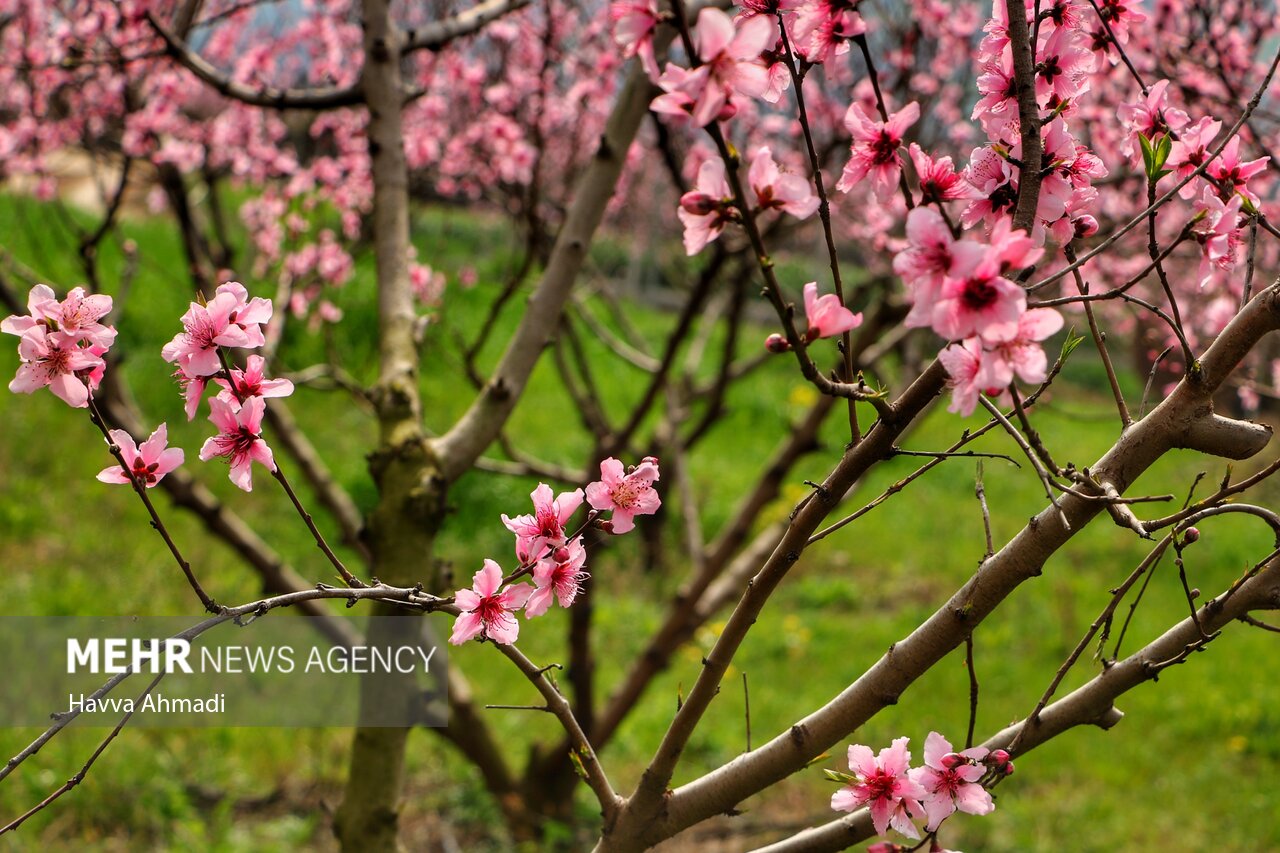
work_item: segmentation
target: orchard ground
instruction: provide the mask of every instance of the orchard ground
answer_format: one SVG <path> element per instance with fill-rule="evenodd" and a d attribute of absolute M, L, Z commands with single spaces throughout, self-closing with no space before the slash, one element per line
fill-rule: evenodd
<path fill-rule="evenodd" d="M 1015 777 L 997 789 L 997 813 L 981 820 L 959 816 L 948 825 L 947 846 L 981 851 L 1252 850 L 1280 848 L 1273 794 L 1280 780 L 1280 684 L 1264 675 L 1276 649 L 1274 636 L 1235 625 L 1209 646 L 1210 667 L 1197 655 L 1119 702 L 1127 717 L 1111 731 L 1077 729 L 1018 761 Z M 830 698 L 936 607 L 972 572 L 984 552 L 972 459 L 953 459 L 808 553 L 771 601 L 689 749 L 676 783 L 716 767 L 746 747 L 742 673 L 749 682 L 752 742 L 760 744 Z M 10 845 L 15 850 L 141 849 L 280 850 L 332 846 L 327 815 L 341 798 L 349 730 L 128 730 L 109 748 L 81 786 L 21 829 Z M 193 597 L 129 491 L 93 479 L 109 459 L 86 414 L 42 393 L 30 397 L 0 394 L 0 538 L 9 613 L 50 615 L 140 613 L 197 616 Z M 190 299 L 177 234 L 167 222 L 138 219 L 123 229 L 139 246 L 140 264 L 127 294 L 115 289 L 122 258 L 114 245 L 104 246 L 104 278 L 117 301 L 118 349 L 149 427 L 165 420 L 194 471 L 310 580 L 333 580 L 277 486 L 264 476 L 249 496 L 232 487 L 219 465 L 195 459 L 210 424 L 184 421 L 179 394 L 159 353 Z M 1102 520 L 1075 538 L 974 637 L 981 690 L 978 738 L 1026 715 L 1115 586 L 1146 553 L 1146 543 Z M 470 398 L 457 340 L 474 338 L 518 248 L 482 218 L 456 210 L 417 210 L 413 230 L 420 260 L 448 273 L 450 283 L 424 346 L 423 397 L 428 427 L 450 425 Z M 757 475 L 777 439 L 815 398 L 789 361 L 780 359 L 731 392 L 728 415 L 690 458 L 703 523 L 712 534 Z M 499 814 L 470 765 L 437 736 L 424 730 L 409 741 L 410 781 L 403 805 L 404 841 L 413 849 L 506 850 Z M 664 567 L 647 566 L 639 541 L 630 537 L 592 557 L 600 694 L 605 695 L 655 627 L 685 571 L 679 542 L 666 542 Z M 822 767 L 845 769 L 842 747 L 710 830 L 695 829 L 664 849 L 738 849 L 832 817 Z M 1114 440 L 1117 428 L 1091 343 L 1083 343 L 1043 404 L 1036 424 L 1060 462 L 1091 463 Z M 468 579 L 485 555 L 512 560 L 500 513 L 526 512 L 533 481 L 473 471 L 450 494 L 456 511 L 437 549 L 457 581 Z M 881 714 L 849 739 L 877 748 L 908 734 L 918 757 L 930 729 L 964 741 L 969 677 L 958 653 L 912 686 L 906 702 Z M 361 453 L 372 444 L 374 421 L 345 392 L 300 387 L 290 405 L 339 480 L 366 509 L 376 498 Z M 293 323 L 281 352 L 281 368 L 300 369 L 332 353 L 357 380 L 369 382 L 375 369 L 376 337 L 372 259 L 364 253 L 353 281 L 336 296 L 347 320 L 316 335 Z M 630 791 L 716 633 L 714 620 L 657 681 L 601 758 L 619 790 Z M 11 197 L 0 199 L 4 251 L 59 288 L 79 283 L 77 259 L 66 251 L 66 211 Z M 549 461 L 580 467 L 591 448 L 563 422 L 579 418 L 545 358 L 508 429 L 524 450 Z M 1271 547 L 1262 524 L 1232 515 L 1207 524 L 1186 557 L 1190 582 L 1210 595 Z M 0 787 L 0 816 L 11 820 L 78 770 L 106 730 L 86 730 L 58 738 Z M 222 603 L 252 601 L 261 591 L 255 575 L 162 497 L 157 505 L 204 583 Z M 1045 502 L 1033 470 L 988 458 L 985 479 L 996 543 L 1014 534 Z M 534 702 L 533 689 L 493 650 L 473 643 L 453 653 L 483 702 Z M 1156 573 L 1122 653 L 1133 650 L 1186 614 L 1186 601 L 1170 559 Z M 604 401 L 621 409 L 641 393 L 644 375 L 588 340 Z M 492 722 L 513 757 L 556 735 L 550 715 L 492 709 Z M 823 450 L 800 463 L 766 521 L 784 516 L 805 493 L 804 478 L 820 479 L 842 445 L 841 418 L 831 417 Z M 1184 494 L 1203 461 L 1175 452 L 1140 480 L 1133 492 Z M 938 407 L 904 443 L 907 449 L 942 450 L 971 425 Z M 564 611 L 521 636 L 521 646 L 540 664 L 563 659 Z M 926 460 L 902 456 L 874 469 L 847 505 L 853 511 Z M 594 248 L 593 276 L 616 275 L 624 268 L 629 248 L 617 235 Z M 656 335 L 670 316 L 630 300 L 624 306 L 631 323 Z M 492 341 L 504 341 L 523 304 L 524 290 L 503 311 Z M 16 754 L 36 732 L 3 728 L 0 753 Z M 554 826 L 550 835 L 575 848 L 593 833 Z M 998 430 L 975 447 L 1019 456 Z M 0 347 L 0 375 L 11 376 L 18 363 L 13 346 Z M 1274 507 L 1280 487 L 1268 480 L 1252 499 Z M 1086 659 L 1062 687 L 1063 693 L 1097 671 Z M 759 347 L 770 328 L 743 335 L 742 351 Z M 457 272 L 474 266 L 479 284 L 459 287 Z M 578 799 L 584 827 L 595 818 L 589 796 Z M 481 368 L 497 361 L 497 344 L 481 353 Z M 1223 463 L 1213 463 L 1204 484 L 1221 479 Z M 798 296 L 802 272 L 784 279 Z M 1126 376 L 1137 400 L 1142 378 Z M 448 617 L 432 617 L 444 637 Z M 896 384 L 891 366 L 878 378 Z M 1237 477 L 1258 465 L 1236 464 Z"/>

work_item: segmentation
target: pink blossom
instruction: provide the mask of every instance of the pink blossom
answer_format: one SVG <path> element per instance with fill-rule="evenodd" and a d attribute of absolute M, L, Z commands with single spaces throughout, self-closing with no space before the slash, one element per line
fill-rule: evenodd
<path fill-rule="evenodd" d="M 953 162 L 951 156 L 945 156 L 935 159 L 928 154 L 917 144 L 913 142 L 909 146 L 908 151 L 917 175 L 921 192 L 921 204 L 936 203 L 950 200 L 978 198 L 979 191 L 954 170 Z"/>
<path fill-rule="evenodd" d="M 98 347 L 81 347 L 76 338 L 61 331 L 51 331 L 42 323 L 30 327 L 21 335 L 18 351 L 21 362 L 16 375 L 8 387 L 14 393 L 31 393 L 45 387 L 69 405 L 76 408 L 88 407 L 89 385 L 95 387 L 105 368 L 101 355 L 104 350 Z"/>
<path fill-rule="evenodd" d="M 918 119 L 920 112 L 918 103 L 913 102 L 890 116 L 887 122 L 873 121 L 863 110 L 857 102 L 851 105 L 844 118 L 845 125 L 853 137 L 850 161 L 845 167 L 836 188 L 845 193 L 870 174 L 874 195 L 882 202 L 888 200 L 896 190 L 901 172 L 902 161 L 898 150 L 907 129 Z"/>
<path fill-rule="evenodd" d="M 1222 122 L 1205 117 L 1183 131 L 1177 140 L 1173 142 L 1166 163 L 1166 167 L 1173 170 L 1176 178 L 1180 181 L 1188 177 L 1208 159 L 1210 145 L 1221 129 Z M 1190 182 L 1179 191 L 1182 198 L 1189 199 L 1195 195 L 1195 186 Z"/>
<path fill-rule="evenodd" d="M 792 173 L 782 173 L 772 157 L 770 147 L 760 147 L 752 159 L 748 173 L 748 181 L 756 196 L 757 203 L 761 210 L 780 209 L 800 219 L 804 219 L 812 215 L 819 207 L 819 199 L 814 193 L 808 180 Z"/>
<path fill-rule="evenodd" d="M 971 415 L 977 405 L 978 395 L 982 392 L 981 377 L 983 352 L 981 342 L 975 338 L 959 344 L 952 344 L 941 351 L 937 357 L 949 375 L 948 385 L 952 388 L 952 399 L 947 411 L 966 416 Z"/>
<path fill-rule="evenodd" d="M 1150 87 L 1145 97 L 1140 102 L 1120 104 L 1117 115 L 1127 132 L 1121 150 L 1128 156 L 1135 158 L 1135 164 L 1139 162 L 1139 153 L 1133 142 L 1134 135 L 1142 135 L 1151 140 L 1162 134 L 1181 131 L 1191 120 L 1184 111 L 1167 105 L 1167 91 L 1170 80 L 1160 80 Z"/>
<path fill-rule="evenodd" d="M 923 206 L 912 209 L 907 218 L 908 247 L 897 254 L 893 261 L 893 269 L 905 280 L 912 302 L 912 309 L 903 323 L 910 328 L 931 327 L 934 306 L 940 296 L 940 291 L 945 277 L 960 275 L 961 271 L 974 268 L 983 255 L 985 248 L 972 241 L 954 239 L 941 214 L 935 209 Z"/>
<path fill-rule="evenodd" d="M 235 282 L 229 282 L 217 287 L 214 298 L 204 305 L 192 302 L 188 311 L 182 318 L 184 330 L 162 349 L 162 357 L 169 362 L 176 362 L 188 377 L 213 375 L 222 369 L 217 352 L 218 346 L 247 347 L 261 347 L 266 341 L 259 325 L 270 320 L 272 312 L 271 300 L 260 298 L 248 299 L 244 286 Z"/>
<path fill-rule="evenodd" d="M 564 609 L 572 606 L 587 575 L 583 568 L 587 552 L 580 539 L 570 540 L 565 547 L 554 549 L 545 557 L 538 561 L 533 570 L 533 576 L 537 589 L 530 595 L 525 607 L 526 618 L 531 618 L 542 615 L 548 610 L 554 597 Z"/>
<path fill-rule="evenodd" d="M 999 268 L 1002 273 L 1023 269 L 1037 262 L 1044 255 L 1044 249 L 1035 243 L 1024 230 L 1013 228 L 1011 219 L 1001 218 L 993 227 L 989 236 L 991 255 L 999 264 Z"/>
<path fill-rule="evenodd" d="M 543 482 L 531 494 L 535 513 L 510 518 L 505 513 L 501 517 L 504 525 L 516 535 L 518 552 L 531 560 L 539 558 L 548 546 L 557 547 L 564 545 L 566 540 L 565 525 L 584 500 L 582 488 L 553 497 L 552 488 Z"/>
<path fill-rule="evenodd" d="M 984 130 L 992 140 L 1015 134 L 1018 118 L 1016 99 L 1016 84 L 1011 55 L 1004 51 L 999 56 L 983 65 L 983 73 L 977 78 L 976 85 L 981 97 L 976 103 L 970 118 L 979 120 Z"/>
<path fill-rule="evenodd" d="M 204 462 L 216 457 L 227 457 L 230 465 L 230 480 L 244 491 L 252 491 L 251 462 L 256 461 L 274 473 L 276 469 L 272 453 L 261 434 L 261 424 L 265 409 L 265 400 L 260 397 L 250 397 L 241 405 L 214 396 L 210 401 L 211 412 L 209 419 L 220 430 L 219 434 L 206 440 L 198 457 Z"/>
<path fill-rule="evenodd" d="M 840 335 L 861 325 L 863 317 L 860 311 L 856 314 L 842 304 L 835 294 L 818 295 L 818 286 L 816 282 L 805 283 L 803 290 L 807 325 L 806 340 L 811 341 L 821 338 Z"/>
<path fill-rule="evenodd" d="M 910 819 L 926 816 L 919 802 L 926 792 L 920 785 L 910 779 L 908 772 L 910 753 L 907 748 L 908 738 L 902 737 L 895 740 L 876 757 L 867 746 L 859 744 L 848 747 L 848 763 L 855 776 L 855 781 L 837 791 L 831 798 L 831 807 L 838 811 L 852 811 L 864 806 L 869 806 L 876 834 L 884 835 L 890 826 L 905 836 L 918 840 L 920 833 Z"/>
<path fill-rule="evenodd" d="M 984 747 L 975 747 L 955 753 L 947 740 L 936 732 L 931 732 L 926 739 L 924 755 L 925 766 L 911 771 L 910 776 L 925 792 L 922 801 L 928 820 L 926 831 L 934 831 L 943 820 L 957 810 L 974 815 L 986 815 L 995 809 L 991 795 L 977 781 L 985 774 L 985 768 L 981 763 L 988 753 Z"/>
<path fill-rule="evenodd" d="M 1203 250 L 1199 270 L 1198 286 L 1202 288 L 1211 280 L 1215 268 L 1229 271 L 1234 266 L 1238 241 L 1238 217 L 1242 204 L 1241 196 L 1235 194 L 1225 204 L 1210 187 L 1204 187 L 1199 205 L 1204 215 L 1196 224 L 1193 233 Z"/>
<path fill-rule="evenodd" d="M 1037 385 L 1045 380 L 1047 371 L 1047 359 L 1040 342 L 1045 340 L 1061 329 L 1064 321 L 1058 312 L 1050 308 L 1039 308 L 1026 311 L 1019 319 L 1017 333 L 1011 340 L 997 343 L 984 355 L 980 383 L 989 388 L 1004 388 L 1012 382 L 1015 374 L 1024 382 Z"/>
<path fill-rule="evenodd" d="M 651 515 L 659 509 L 662 501 L 653 485 L 659 478 L 659 463 L 656 457 L 644 457 L 640 464 L 626 472 L 620 460 L 611 457 L 600 462 L 600 480 L 589 484 L 586 489 L 586 498 L 591 507 L 600 511 L 611 511 L 610 530 L 616 534 L 626 533 L 634 527 L 633 516 L 638 515 Z"/>
<path fill-rule="evenodd" d="M 266 379 L 264 375 L 265 359 L 257 354 L 248 356 L 244 370 L 232 368 L 230 382 L 220 377 L 213 380 L 225 390 L 218 395 L 229 400 L 244 400 L 252 397 L 279 398 L 291 395 L 295 389 L 293 383 L 287 379 Z"/>
<path fill-rule="evenodd" d="M 108 349 L 116 339 L 117 331 L 112 327 L 103 325 L 101 321 L 113 308 L 112 296 L 100 294 L 86 295 L 84 287 L 76 287 L 69 291 L 67 297 L 56 307 L 54 316 L 61 331 L 79 340 Z"/>
<path fill-rule="evenodd" d="M 449 642 L 458 646 L 483 633 L 487 639 L 499 644 L 511 644 L 518 638 L 519 624 L 514 614 L 529 598 L 534 588 L 522 583 L 510 585 L 498 592 L 504 576 L 497 562 L 486 558 L 482 567 L 473 577 L 473 588 L 458 590 L 455 594 L 455 601 L 461 612 L 456 621 Z"/>
<path fill-rule="evenodd" d="M 776 31 L 773 21 L 766 16 L 752 16 L 735 29 L 733 20 L 719 8 L 706 7 L 699 14 L 694 35 L 694 44 L 701 63 L 679 81 L 677 88 L 693 100 L 692 117 L 696 126 L 705 126 L 717 118 L 733 94 L 740 93 L 749 97 L 760 97 L 769 87 L 768 72 L 758 60 L 764 50 L 774 43 Z"/>
<path fill-rule="evenodd" d="M 797 51 L 809 62 L 816 64 L 826 63 L 849 51 L 849 41 L 867 30 L 865 22 L 855 8 L 860 0 L 805 0 L 798 4 L 794 20 L 793 43 Z"/>
<path fill-rule="evenodd" d="M 1061 26 L 1054 30 L 1039 48 L 1036 55 L 1036 88 L 1038 100 L 1051 109 L 1074 98 L 1089 88 L 1089 67 L 1093 64 L 1090 52 L 1080 44 L 1077 30 Z"/>
<path fill-rule="evenodd" d="M 108 431 L 112 441 L 118 448 L 134 479 L 148 488 L 153 487 L 168 473 L 184 462 L 184 451 L 180 448 L 167 448 L 167 425 L 162 423 L 139 448 L 131 436 L 124 430 L 115 429 Z M 104 468 L 96 477 L 104 483 L 127 484 L 131 482 L 130 475 L 120 465 Z"/>
<path fill-rule="evenodd" d="M 1270 157 L 1266 156 L 1250 161 L 1241 161 L 1239 156 L 1240 136 L 1235 136 L 1229 141 L 1219 157 L 1208 166 L 1205 172 L 1222 186 L 1222 193 L 1240 193 L 1256 208 L 1260 203 L 1259 197 L 1247 187 L 1247 183 L 1250 178 L 1265 170 Z"/>
<path fill-rule="evenodd" d="M 652 0 L 617 0 L 610 5 L 610 16 L 614 23 L 614 42 L 623 49 L 624 57 L 638 56 L 645 71 L 652 80 L 656 81 L 659 75 L 653 44 L 653 33 L 660 19 L 657 3 Z"/>
<path fill-rule="evenodd" d="M 911 210 L 907 217 L 906 232 L 909 246 L 897 254 L 893 262 L 894 270 L 909 283 L 925 280 L 938 281 L 945 275 L 958 275 L 960 269 L 972 269 L 980 259 L 985 248 L 971 240 L 955 240 L 941 213 L 933 208 L 920 206 Z"/>
<path fill-rule="evenodd" d="M 63 301 L 58 301 L 52 289 L 42 284 L 36 284 L 28 294 L 28 315 L 13 315 L 0 322 L 0 332 L 21 336 L 37 324 L 43 324 L 51 331 L 62 332 L 72 339 L 100 347 L 104 353 L 114 342 L 118 331 L 112 327 L 103 325 L 100 320 L 112 310 L 112 297 L 100 294 L 88 295 L 83 287 L 74 287 Z"/>
<path fill-rule="evenodd" d="M 1025 293 L 1021 287 L 1000 275 L 1001 268 L 997 257 L 989 253 L 972 271 L 961 277 L 944 279 L 935 307 L 932 326 L 939 335 L 950 340 L 957 340 L 977 335 L 990 342 L 1011 340 L 1017 332 L 1019 318 L 1025 309 Z"/>
<path fill-rule="evenodd" d="M 58 305 L 54 291 L 45 284 L 36 284 L 28 293 L 28 315 L 10 315 L 0 322 L 0 332 L 20 336 L 40 322 L 50 326 L 56 324 Z"/>
<path fill-rule="evenodd" d="M 983 219 L 993 220 L 1003 214 L 1012 213 L 1017 197 L 1017 185 L 1013 179 L 1013 170 L 1005 157 L 988 147 L 974 149 L 970 161 L 963 174 L 966 181 L 976 188 L 977 194 L 962 215 L 962 222 L 968 227 Z"/>
<path fill-rule="evenodd" d="M 182 368 L 178 367 L 172 375 L 178 383 L 184 398 L 184 410 L 189 422 L 193 420 L 197 412 L 208 381 L 208 377 L 196 376 L 188 376 Z"/>
<path fill-rule="evenodd" d="M 695 255 L 720 235 L 725 224 L 733 220 L 736 212 L 732 200 L 732 192 L 726 179 L 724 162 L 718 158 L 709 158 L 700 166 L 694 189 L 682 196 L 677 214 L 684 226 L 684 244 L 688 255 Z"/>

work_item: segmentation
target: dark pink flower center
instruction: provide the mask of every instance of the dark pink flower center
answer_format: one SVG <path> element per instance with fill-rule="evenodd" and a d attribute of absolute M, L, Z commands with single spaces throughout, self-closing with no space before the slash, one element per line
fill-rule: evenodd
<path fill-rule="evenodd" d="M 233 374 L 234 380 L 234 385 L 237 396 L 242 400 L 259 395 L 261 387 L 261 381 L 251 382 L 247 380 L 246 375 L 238 371 Z"/>
<path fill-rule="evenodd" d="M 220 333 L 206 311 L 196 312 L 194 317 L 186 324 L 185 331 L 192 346 L 198 349 L 209 349 L 214 347 L 213 339 Z"/>
<path fill-rule="evenodd" d="M 501 596 L 497 594 L 480 599 L 481 600 L 475 611 L 486 625 L 502 620 L 507 612 L 501 601 Z"/>
<path fill-rule="evenodd" d="M 955 797 L 961 786 L 965 783 L 955 770 L 945 770 L 937 771 L 935 778 L 934 792 L 942 794 L 944 793 L 953 798 Z"/>
<path fill-rule="evenodd" d="M 895 791 L 898 778 L 878 769 L 877 772 L 864 780 L 867 791 L 869 802 L 880 800 L 890 801 L 895 799 Z"/>
<path fill-rule="evenodd" d="M 49 349 L 48 355 L 41 358 L 39 363 L 49 378 L 72 372 L 70 365 L 71 352 L 61 347 L 54 346 Z"/>
<path fill-rule="evenodd" d="M 538 511 L 536 516 L 539 527 L 540 535 L 550 539 L 557 540 L 563 538 L 563 529 L 557 514 L 553 509 L 548 508 Z"/>
<path fill-rule="evenodd" d="M 1059 57 L 1055 56 L 1051 56 L 1039 65 L 1038 70 L 1040 74 L 1047 82 L 1052 83 L 1054 79 L 1062 73 Z"/>
<path fill-rule="evenodd" d="M 255 442 L 259 440 L 260 436 L 252 432 L 247 427 L 241 426 L 234 431 L 220 434 L 216 439 L 219 450 L 219 455 L 230 457 L 233 462 L 248 456 Z"/>
<path fill-rule="evenodd" d="M 989 202 L 993 212 L 999 212 L 1003 210 L 1013 208 L 1016 201 L 1017 191 L 1011 183 L 1005 183 L 995 189 L 989 196 Z"/>
<path fill-rule="evenodd" d="M 900 140 L 894 139 L 887 130 L 881 130 L 877 139 L 871 144 L 872 160 L 875 165 L 882 165 L 895 162 L 897 154 L 897 150 Z"/>
<path fill-rule="evenodd" d="M 998 300 L 998 292 L 991 279 L 968 279 L 960 296 L 962 304 L 968 311 L 979 312 L 988 308 Z"/>
<path fill-rule="evenodd" d="M 140 456 L 134 459 L 132 466 L 132 471 L 134 478 L 140 482 L 148 485 L 154 484 L 157 480 L 155 473 L 158 468 L 158 463 L 147 464 Z"/>

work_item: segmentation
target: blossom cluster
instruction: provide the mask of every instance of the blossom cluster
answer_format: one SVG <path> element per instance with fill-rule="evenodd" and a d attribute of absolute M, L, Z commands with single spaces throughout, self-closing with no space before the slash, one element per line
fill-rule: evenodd
<path fill-rule="evenodd" d="M 249 296 L 245 287 L 236 281 L 220 284 L 211 300 L 192 303 L 182 318 L 183 330 L 161 349 L 164 360 L 176 364 L 175 376 L 185 391 L 187 420 L 193 420 L 210 377 L 223 389 L 209 399 L 210 420 L 220 431 L 205 442 L 199 454 L 202 461 L 224 456 L 229 461 L 231 481 L 244 491 L 252 491 L 252 463 L 256 461 L 271 471 L 276 471 L 273 455 L 262 436 L 262 422 L 265 412 L 265 398 L 288 396 L 294 389 L 288 380 L 268 380 L 264 375 L 264 359 L 257 355 L 248 356 L 244 370 L 230 367 L 222 348 L 256 348 L 266 344 L 262 326 L 270 320 L 274 309 L 270 299 Z"/>
<path fill-rule="evenodd" d="M 104 357 L 118 335 L 115 328 L 100 322 L 113 309 L 111 296 L 97 294 L 87 295 L 84 288 L 76 287 L 60 302 L 50 287 L 38 283 L 29 293 L 27 315 L 12 315 L 0 322 L 0 332 L 19 336 L 18 350 L 21 363 L 15 377 L 9 384 L 10 391 L 29 394 L 45 387 L 69 405 L 76 408 L 87 408 L 92 391 L 99 386 L 105 371 Z"/>
<path fill-rule="evenodd" d="M 658 459 L 646 456 L 639 465 L 626 469 L 620 461 L 612 457 L 600 462 L 600 479 L 581 488 L 555 495 L 551 487 L 542 482 L 531 494 L 534 512 L 512 518 L 503 513 L 502 522 L 515 536 L 515 553 L 520 566 L 507 577 L 497 562 L 488 558 L 473 578 L 473 587 L 455 592 L 455 602 L 460 611 L 449 641 L 457 646 L 479 636 L 500 644 L 514 643 L 520 628 L 514 613 L 523 608 L 526 619 L 544 615 L 554 602 L 566 609 L 573 605 L 586 578 L 586 549 L 581 530 L 570 532 L 570 521 L 585 500 L 592 509 L 587 521 L 612 534 L 623 534 L 634 528 L 634 516 L 654 514 L 662 503 L 654 485 L 660 478 Z M 517 581 L 530 575 L 534 585 Z M 601 512 L 609 512 L 609 519 L 599 518 Z"/>
<path fill-rule="evenodd" d="M 176 364 L 175 375 L 184 391 L 188 421 L 194 418 L 210 379 L 222 389 L 209 399 L 210 419 L 220 432 L 206 441 L 200 452 L 200 459 L 228 458 L 232 483 L 249 492 L 252 488 L 251 463 L 255 461 L 274 471 L 273 455 L 261 435 L 266 398 L 288 396 L 294 388 L 288 379 L 267 379 L 262 355 L 248 355 L 243 368 L 230 367 L 222 348 L 257 348 L 266 343 L 262 328 L 274 311 L 270 299 L 250 298 L 245 287 L 235 281 L 220 284 L 211 300 L 192 303 L 182 318 L 183 330 L 161 349 L 164 360 Z M 112 297 L 74 288 L 60 302 L 50 287 L 39 283 L 30 290 L 27 315 L 12 315 L 0 322 L 0 331 L 19 336 L 20 368 L 8 387 L 14 392 L 29 393 L 44 387 L 75 408 L 87 408 L 106 371 L 104 356 L 118 333 L 100 321 L 112 310 Z M 124 464 L 105 468 L 97 478 L 106 483 L 134 483 L 150 489 L 185 460 L 180 448 L 167 448 L 168 426 L 163 423 L 139 446 L 125 430 L 110 429 L 106 432 Z"/>
<path fill-rule="evenodd" d="M 936 731 L 926 737 L 923 766 L 912 768 L 908 737 L 898 738 L 876 755 L 866 745 L 856 744 L 848 747 L 848 764 L 853 775 L 827 770 L 828 777 L 845 784 L 831 797 L 831 807 L 839 812 L 868 808 L 877 834 L 884 835 L 891 828 L 908 838 L 920 839 L 919 829 L 913 821 L 923 819 L 926 832 L 933 833 L 952 814 L 959 811 L 974 815 L 987 815 L 995 809 L 994 801 L 983 783 L 1013 773 L 1013 766 L 1006 751 L 974 747 L 954 752 L 949 741 Z M 882 850 L 896 849 L 878 846 Z"/>

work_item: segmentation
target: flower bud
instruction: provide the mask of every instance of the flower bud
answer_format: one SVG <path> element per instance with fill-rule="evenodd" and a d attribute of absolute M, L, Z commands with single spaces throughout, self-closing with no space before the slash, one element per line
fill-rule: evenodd
<path fill-rule="evenodd" d="M 555 549 L 554 550 L 552 555 L 555 562 L 560 563 L 564 563 L 569 561 L 571 556 L 567 547 L 562 546 Z"/>
<path fill-rule="evenodd" d="M 1098 221 L 1092 216 L 1087 214 L 1077 218 L 1073 221 L 1074 229 L 1074 236 L 1077 238 L 1087 237 L 1097 233 L 1099 229 Z"/>
<path fill-rule="evenodd" d="M 996 749 L 989 753 L 986 760 L 990 764 L 1000 765 L 1008 763 L 1010 759 L 1010 755 L 1006 750 L 1000 749 Z"/>
<path fill-rule="evenodd" d="M 790 349 L 790 345 L 783 335 L 775 333 L 767 337 L 765 343 L 765 348 L 768 352 L 778 354 L 785 353 Z"/>
<path fill-rule="evenodd" d="M 704 216 L 712 213 L 719 208 L 719 201 L 706 193 L 695 191 L 686 192 L 680 199 L 680 206 L 690 214 Z"/>
<path fill-rule="evenodd" d="M 955 753 L 948 753 L 942 757 L 941 764 L 945 769 L 950 770 L 963 764 L 967 763 L 967 759 L 962 755 Z"/>
<path fill-rule="evenodd" d="M 1183 537 L 1184 544 L 1191 544 L 1197 541 L 1200 537 L 1200 533 L 1196 527 L 1192 526 L 1187 528 L 1184 532 Z"/>
<path fill-rule="evenodd" d="M 598 522 L 599 528 L 606 533 L 612 533 L 614 526 L 612 520 L 605 520 Z"/>

